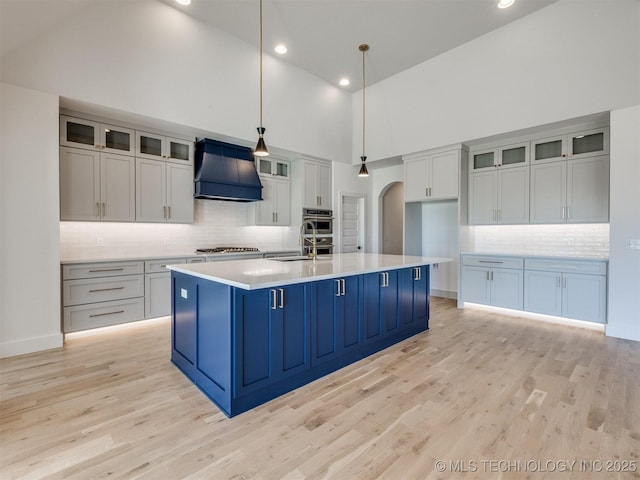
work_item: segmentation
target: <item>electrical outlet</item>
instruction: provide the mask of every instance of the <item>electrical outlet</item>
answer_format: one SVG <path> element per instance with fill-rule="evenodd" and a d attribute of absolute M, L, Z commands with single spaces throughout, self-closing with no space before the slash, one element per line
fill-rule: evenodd
<path fill-rule="evenodd" d="M 104 246 L 104 238 L 102 237 L 97 237 L 96 241 L 96 245 L 99 246 Z"/>
<path fill-rule="evenodd" d="M 169 239 L 168 237 L 164 237 L 163 242 L 165 246 L 168 245 L 169 245 Z"/>
<path fill-rule="evenodd" d="M 640 249 L 640 239 L 627 239 L 625 243 L 625 248 L 628 249 Z"/>

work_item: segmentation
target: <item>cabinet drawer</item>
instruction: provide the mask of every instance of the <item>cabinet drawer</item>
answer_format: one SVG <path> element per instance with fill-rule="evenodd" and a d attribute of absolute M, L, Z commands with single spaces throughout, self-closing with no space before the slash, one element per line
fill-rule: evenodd
<path fill-rule="evenodd" d="M 598 275 L 606 275 L 607 269 L 607 263 L 603 261 L 584 261 L 564 259 L 551 260 L 547 259 L 525 259 L 525 269 L 530 270 L 571 273 L 578 273 Z"/>
<path fill-rule="evenodd" d="M 130 275 L 126 276 L 92 279 L 68 280 L 63 282 L 63 305 L 66 306 L 86 304 L 94 302 L 100 302 L 144 296 L 144 275 Z"/>
<path fill-rule="evenodd" d="M 512 257 L 474 256 L 463 256 L 463 265 L 468 266 L 475 266 L 493 268 L 502 268 L 523 269 L 524 258 Z"/>
<path fill-rule="evenodd" d="M 63 280 L 116 276 L 144 273 L 144 263 L 141 261 L 126 261 L 124 262 L 105 262 L 86 264 L 64 264 L 62 268 Z"/>
<path fill-rule="evenodd" d="M 199 256 L 195 257 L 190 257 L 186 259 L 186 263 L 190 263 L 188 264 L 195 263 L 206 263 L 207 259 L 206 256 Z"/>
<path fill-rule="evenodd" d="M 112 325 L 144 319 L 144 298 L 134 298 L 134 299 L 105 302 L 99 304 L 65 307 L 63 311 L 63 328 L 65 333 Z"/>
<path fill-rule="evenodd" d="M 187 262 L 186 258 L 182 257 L 177 258 L 169 258 L 153 260 L 149 260 L 145 261 L 145 273 L 149 273 L 168 272 L 166 266 L 174 264 L 183 264 Z"/>

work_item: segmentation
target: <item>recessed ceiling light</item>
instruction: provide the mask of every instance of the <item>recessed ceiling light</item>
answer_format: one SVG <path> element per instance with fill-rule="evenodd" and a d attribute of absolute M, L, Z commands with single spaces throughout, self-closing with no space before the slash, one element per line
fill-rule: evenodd
<path fill-rule="evenodd" d="M 499 0 L 497 7 L 502 9 L 507 8 L 513 5 L 515 1 L 516 0 Z"/>
<path fill-rule="evenodd" d="M 346 78 L 342 78 L 339 82 L 340 85 L 343 86 L 348 86 L 350 84 L 350 80 Z"/>
<path fill-rule="evenodd" d="M 288 52 L 287 47 L 283 44 L 277 44 L 275 48 L 275 52 L 279 54 L 284 54 Z"/>
<path fill-rule="evenodd" d="M 177 0 L 175 1 L 181 5 L 190 5 L 191 1 L 192 0 Z"/>

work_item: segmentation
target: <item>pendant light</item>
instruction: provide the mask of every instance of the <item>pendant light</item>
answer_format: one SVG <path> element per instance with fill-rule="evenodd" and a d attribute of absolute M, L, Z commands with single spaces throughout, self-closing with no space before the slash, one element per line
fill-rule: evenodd
<path fill-rule="evenodd" d="M 366 44 L 359 45 L 359 49 L 362 53 L 362 80 L 363 84 L 362 93 L 362 147 L 361 166 L 358 175 L 360 177 L 368 177 L 369 175 L 366 165 L 365 144 L 365 52 L 369 51 L 369 46 Z"/>
<path fill-rule="evenodd" d="M 255 156 L 263 157 L 269 155 L 264 139 L 265 128 L 263 127 L 262 120 L 262 94 L 263 88 L 262 84 L 263 74 L 262 70 L 263 58 L 263 19 L 262 0 L 259 0 L 259 10 L 260 14 L 259 25 L 259 91 L 260 89 L 259 98 L 259 115 L 260 125 L 257 129 L 259 135 L 257 144 L 254 151 Z"/>

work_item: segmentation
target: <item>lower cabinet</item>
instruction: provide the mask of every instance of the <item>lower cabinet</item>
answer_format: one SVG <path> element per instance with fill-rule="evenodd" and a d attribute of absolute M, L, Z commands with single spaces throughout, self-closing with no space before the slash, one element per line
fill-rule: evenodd
<path fill-rule="evenodd" d="M 399 320 L 402 327 L 420 324 L 425 324 L 428 328 L 429 310 L 429 302 L 430 268 L 426 266 L 398 270 L 398 286 Z"/>
<path fill-rule="evenodd" d="M 363 323 L 364 331 L 364 341 L 368 342 L 377 340 L 387 335 L 394 333 L 400 327 L 400 321 L 398 313 L 398 270 L 370 273 L 363 275 L 364 287 Z"/>
<path fill-rule="evenodd" d="M 361 306 L 362 292 L 362 275 L 341 278 L 324 280 L 310 284 L 311 322 L 311 358 L 312 364 L 316 364 L 331 360 L 359 346 L 362 342 Z"/>
<path fill-rule="evenodd" d="M 607 269 L 607 261 L 535 257 L 503 257 L 464 255 L 462 259 L 462 297 L 464 302 L 483 304 L 592 322 L 606 323 Z"/>
<path fill-rule="evenodd" d="M 519 258 L 499 257 L 486 257 L 464 256 L 462 263 L 462 289 L 463 301 L 468 302 L 521 310 L 523 306 L 523 259 Z"/>
<path fill-rule="evenodd" d="M 606 291 L 607 287 L 605 262 L 586 262 L 567 260 L 559 261 L 535 260 L 525 259 L 524 307 L 527 311 L 601 323 L 606 323 Z"/>

